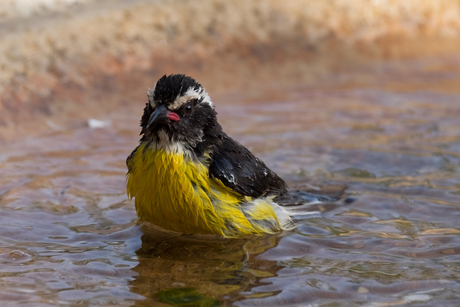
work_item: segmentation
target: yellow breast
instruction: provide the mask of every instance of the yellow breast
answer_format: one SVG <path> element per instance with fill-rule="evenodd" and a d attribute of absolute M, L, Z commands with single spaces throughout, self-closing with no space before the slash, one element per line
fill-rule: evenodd
<path fill-rule="evenodd" d="M 134 197 L 136 210 L 140 219 L 154 224 L 166 229 L 187 233 L 216 234 L 228 236 L 235 236 L 240 234 L 263 233 L 272 233 L 281 230 L 273 205 L 270 199 L 261 199 L 253 200 L 237 193 L 224 185 L 220 180 L 209 177 L 208 165 L 181 153 L 172 153 L 160 148 L 156 149 L 141 144 L 129 163 L 130 167 L 127 179 L 127 191 L 130 198 Z"/>

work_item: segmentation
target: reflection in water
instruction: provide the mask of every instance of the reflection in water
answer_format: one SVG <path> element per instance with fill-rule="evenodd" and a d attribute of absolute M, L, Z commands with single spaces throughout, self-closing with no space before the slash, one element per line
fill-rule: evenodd
<path fill-rule="evenodd" d="M 277 244 L 281 236 L 269 235 L 248 237 L 244 239 L 223 239 L 219 237 L 208 236 L 174 235 L 155 230 L 150 227 L 144 227 L 144 234 L 142 238 L 142 248 L 136 251 L 139 263 L 133 270 L 138 273 L 135 280 L 130 282 L 131 291 L 146 297 L 146 301 L 138 302 L 138 305 L 148 305 L 159 300 L 164 302 L 175 301 L 185 304 L 186 300 L 180 297 L 184 297 L 204 306 L 212 306 L 218 301 L 210 298 L 227 298 L 227 302 L 233 301 L 239 297 L 238 292 L 250 290 L 260 278 L 274 276 L 281 267 L 273 260 L 258 259 L 257 256 Z"/>
<path fill-rule="evenodd" d="M 369 75 L 364 71 L 333 74 L 316 85 L 295 84 L 252 90 L 248 87 L 246 94 L 213 95 L 225 130 L 256 153 L 292 185 L 315 191 L 320 184 L 326 188 L 347 186 L 344 203 L 320 205 L 307 209 L 299 207 L 292 208 L 298 229 L 273 236 L 251 237 L 235 240 L 168 234 L 137 223 L 133 204 L 125 195 L 125 159 L 137 142 L 139 107 L 129 106 L 107 116 L 113 126 L 94 130 L 83 126 L 16 142 L 0 152 L 0 299 L 5 305 L 44 306 L 69 305 L 113 306 L 228 305 L 242 306 L 323 305 L 346 304 L 352 305 L 393 306 L 408 304 L 454 306 L 460 304 L 460 204 L 460 96 L 457 74 L 435 74 L 437 61 L 429 60 L 382 65 L 383 76 Z M 449 69 L 460 63 L 458 59 L 449 61 Z M 402 67 L 408 68 L 405 75 L 400 74 Z"/>

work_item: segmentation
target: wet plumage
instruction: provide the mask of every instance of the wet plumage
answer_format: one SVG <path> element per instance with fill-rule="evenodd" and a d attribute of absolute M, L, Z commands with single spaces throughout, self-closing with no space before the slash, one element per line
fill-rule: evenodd
<path fill-rule="evenodd" d="M 141 121 L 141 136 L 140 144 L 127 159 L 128 172 L 127 179 L 127 189 L 129 196 L 135 198 L 135 205 L 139 218 L 166 229 L 186 233 L 217 234 L 230 237 L 246 234 L 275 233 L 285 229 L 292 229 L 294 225 L 286 210 L 276 204 L 273 199 L 287 193 L 287 184 L 247 149 L 225 133 L 217 120 L 217 114 L 212 101 L 202 86 L 193 79 L 182 75 L 163 76 L 153 89 L 148 91 L 148 98 Z"/>

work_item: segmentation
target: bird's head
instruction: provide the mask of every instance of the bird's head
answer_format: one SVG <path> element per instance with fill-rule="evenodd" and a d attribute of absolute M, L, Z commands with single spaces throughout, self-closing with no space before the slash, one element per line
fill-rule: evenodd
<path fill-rule="evenodd" d="M 202 142 L 206 131 L 216 126 L 221 127 L 217 124 L 216 113 L 213 103 L 208 94 L 202 86 L 192 78 L 181 74 L 173 74 L 175 75 L 164 76 L 158 80 L 154 88 L 148 91 L 148 98 L 141 121 L 141 133 L 142 137 L 141 141 L 151 141 L 161 146 L 165 147 L 178 144 L 185 147 L 194 148 Z"/>

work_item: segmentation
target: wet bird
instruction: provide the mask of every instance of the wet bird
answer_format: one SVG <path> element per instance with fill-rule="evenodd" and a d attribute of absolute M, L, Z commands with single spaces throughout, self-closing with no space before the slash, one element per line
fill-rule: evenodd
<path fill-rule="evenodd" d="M 287 210 L 276 203 L 276 199 L 289 198 L 288 188 L 284 181 L 246 148 L 226 134 L 217 120 L 217 114 L 213 102 L 203 86 L 190 77 L 180 74 L 160 77 L 153 89 L 148 91 L 148 99 L 141 120 L 141 136 L 140 143 L 127 159 L 127 192 L 130 198 L 135 198 L 135 207 L 140 220 L 149 222 L 165 229 L 190 234 L 216 234 L 228 237 L 235 237 L 248 234 L 274 233 L 296 228 Z"/>

